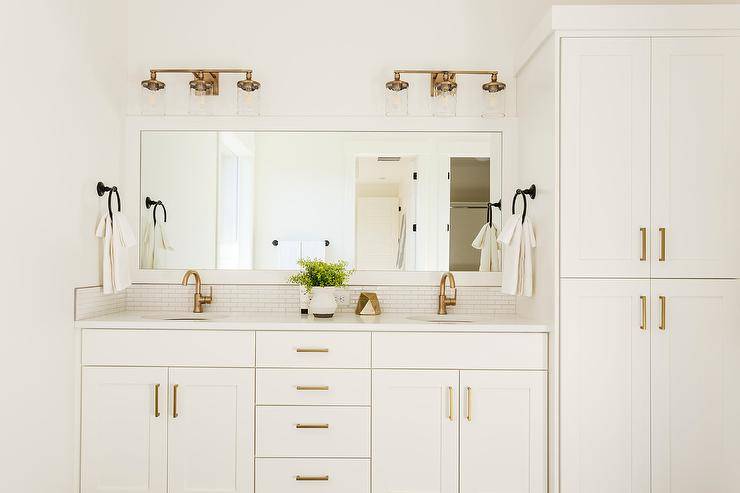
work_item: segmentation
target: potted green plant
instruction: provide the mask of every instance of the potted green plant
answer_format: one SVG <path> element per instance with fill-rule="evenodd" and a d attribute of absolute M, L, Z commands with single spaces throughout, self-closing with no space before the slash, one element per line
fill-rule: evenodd
<path fill-rule="evenodd" d="M 298 264 L 301 269 L 298 273 L 289 278 L 290 283 L 303 286 L 311 296 L 311 301 L 309 307 L 314 316 L 320 318 L 329 318 L 333 316 L 337 308 L 335 297 L 335 288 L 346 286 L 353 271 L 348 269 L 348 263 L 342 260 L 332 263 L 317 259 L 299 259 Z"/>

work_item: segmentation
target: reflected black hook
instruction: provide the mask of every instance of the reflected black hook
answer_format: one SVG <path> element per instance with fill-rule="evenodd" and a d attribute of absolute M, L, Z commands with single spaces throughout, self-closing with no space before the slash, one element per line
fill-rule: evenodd
<path fill-rule="evenodd" d="M 167 211 L 162 201 L 158 200 L 156 201 L 147 196 L 145 201 L 145 205 L 148 210 L 154 205 L 153 214 L 153 220 L 154 226 L 156 226 L 157 220 L 156 211 L 157 213 L 157 207 L 161 206 L 164 213 L 164 222 L 167 223 Z"/>
<path fill-rule="evenodd" d="M 114 192 L 116 194 L 117 202 L 117 208 L 118 212 L 121 212 L 121 202 L 119 193 L 116 186 L 111 187 L 107 187 L 103 182 L 98 182 L 96 188 L 97 194 L 100 198 L 107 192 L 109 193 L 108 198 L 108 206 L 109 216 L 113 222 L 112 200 L 112 196 Z"/>
<path fill-rule="evenodd" d="M 524 204 L 522 218 L 522 223 L 526 217 L 527 209 L 527 196 L 534 200 L 536 196 L 536 185 L 532 184 L 529 188 L 523 190 L 521 189 L 517 189 L 514 196 L 512 204 L 512 214 L 516 214 L 516 201 L 517 197 L 521 195 L 523 198 Z"/>
<path fill-rule="evenodd" d="M 502 204 L 501 205 L 501 200 L 498 201 L 494 203 L 488 202 L 487 207 L 487 221 L 490 227 L 493 225 L 493 218 L 492 207 L 495 207 L 501 210 Z"/>

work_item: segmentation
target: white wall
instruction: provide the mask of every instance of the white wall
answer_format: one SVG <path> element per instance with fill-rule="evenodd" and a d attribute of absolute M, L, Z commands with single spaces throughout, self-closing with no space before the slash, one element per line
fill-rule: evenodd
<path fill-rule="evenodd" d="M 3 97 L 0 124 L 0 210 L 2 277 L 0 296 L 4 301 L 0 339 L 0 491 L 23 493 L 71 493 L 74 477 L 75 369 L 76 347 L 73 326 L 73 287 L 100 284 L 99 242 L 93 235 L 101 201 L 94 192 L 97 179 L 116 184 L 121 160 L 124 101 L 125 14 L 121 3 L 92 0 L 38 0 L 22 2 L 4 2 L 0 22 L 0 38 L 6 90 L 14 92 Z M 136 204 L 122 204 L 129 209 L 135 218 Z"/>

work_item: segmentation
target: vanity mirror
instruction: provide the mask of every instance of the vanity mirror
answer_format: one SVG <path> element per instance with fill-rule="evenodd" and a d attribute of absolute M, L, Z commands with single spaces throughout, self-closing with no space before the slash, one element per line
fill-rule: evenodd
<path fill-rule="evenodd" d="M 322 258 L 331 261 L 343 259 L 357 270 L 398 271 L 479 271 L 480 251 L 470 245 L 487 220 L 498 230 L 501 222 L 500 210 L 488 205 L 501 199 L 501 133 L 486 132 L 164 131 L 141 131 L 140 262 L 141 269 L 215 269 L 294 270 L 299 257 Z M 166 205 L 166 223 L 162 209 L 146 208 L 147 196 Z"/>

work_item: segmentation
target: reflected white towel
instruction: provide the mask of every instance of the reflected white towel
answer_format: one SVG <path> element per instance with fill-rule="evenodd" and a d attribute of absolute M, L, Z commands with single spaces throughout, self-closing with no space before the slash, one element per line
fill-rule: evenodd
<path fill-rule="evenodd" d="M 300 257 L 300 241 L 294 241 L 280 240 L 278 245 L 279 265 L 279 269 L 297 270 L 298 268 L 297 262 Z"/>
<path fill-rule="evenodd" d="M 404 270 L 405 260 L 406 234 L 406 214 L 404 213 L 401 217 L 399 234 L 397 255 L 396 264 L 396 268 L 399 270 Z"/>
<path fill-rule="evenodd" d="M 326 246 L 324 240 L 305 240 L 301 242 L 301 258 L 305 259 L 318 260 L 326 260 Z"/>
<path fill-rule="evenodd" d="M 497 231 L 495 226 L 486 222 L 481 229 L 471 245 L 475 249 L 481 250 L 479 271 L 484 272 L 496 272 L 500 270 L 499 247 L 497 240 Z"/>
<path fill-rule="evenodd" d="M 166 252 L 174 250 L 167 238 L 166 231 L 166 223 L 159 221 L 155 224 L 151 217 L 147 215 L 145 219 L 144 234 L 142 240 L 142 268 L 162 268 L 166 267 Z"/>
<path fill-rule="evenodd" d="M 504 226 L 498 240 L 503 246 L 503 275 L 501 292 L 508 294 L 531 297 L 533 292 L 533 277 L 532 250 L 537 246 L 532 225 L 528 217 L 522 222 L 522 214 L 514 214 Z"/>
<path fill-rule="evenodd" d="M 136 237 L 124 215 L 119 212 L 114 212 L 112 220 L 108 213 L 100 219 L 96 231 L 96 236 L 103 239 L 103 293 L 108 294 L 121 292 L 131 285 L 128 256 L 130 247 L 136 245 Z"/>

